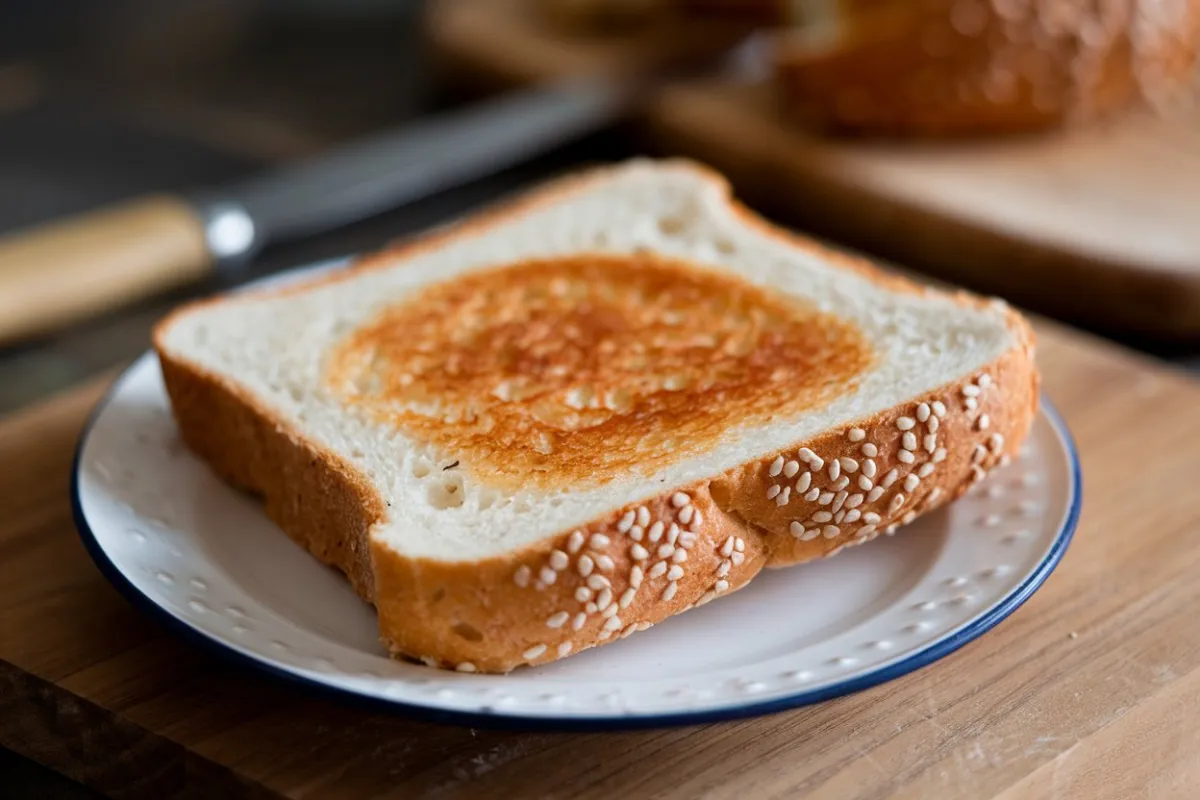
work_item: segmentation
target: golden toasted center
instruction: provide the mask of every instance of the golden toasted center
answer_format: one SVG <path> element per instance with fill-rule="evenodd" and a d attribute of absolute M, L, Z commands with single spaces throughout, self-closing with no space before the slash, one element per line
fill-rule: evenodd
<path fill-rule="evenodd" d="M 600 483 L 634 470 L 648 473 L 668 462 L 708 451 L 728 429 L 758 424 L 826 404 L 847 391 L 870 362 L 872 354 L 862 334 L 849 323 L 728 275 L 653 256 L 586 255 L 560 259 L 528 261 L 431 285 L 380 313 L 338 346 L 328 365 L 327 384 L 344 400 L 463 461 L 477 481 L 504 486 Z"/>

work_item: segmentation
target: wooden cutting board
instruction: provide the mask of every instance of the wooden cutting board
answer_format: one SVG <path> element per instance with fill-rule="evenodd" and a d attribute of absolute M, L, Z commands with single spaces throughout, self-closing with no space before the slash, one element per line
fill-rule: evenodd
<path fill-rule="evenodd" d="M 85 416 L 104 388 L 94 384 L 0 422 L 0 744 L 112 796 L 124 798 L 620 797 L 719 798 L 757 797 L 999 799 L 1055 797 L 1103 800 L 1193 798 L 1200 783 L 1200 624 L 1200 497 L 1193 486 L 1200 457 L 1200 385 L 1160 366 L 1067 330 L 1040 323 L 1039 359 L 1047 388 L 1078 438 L 1085 481 L 1082 524 L 1060 568 L 1028 603 L 990 633 L 930 667 L 857 695 L 764 718 L 689 728 L 616 734 L 494 732 L 441 726 L 356 709 L 226 663 L 166 632 L 125 602 L 92 565 L 73 528 L 67 491 L 72 451 Z"/>
<path fill-rule="evenodd" d="M 962 144 L 889 145 L 822 140 L 786 121 L 767 86 L 729 85 L 714 81 L 670 88 L 648 103 L 643 115 L 650 146 L 660 153 L 695 157 L 728 174 L 742 196 L 795 224 L 933 274 L 1049 314 L 1105 331 L 1186 340 L 1200 339 L 1200 113 L 1173 120 L 1131 118 L 1109 125 L 1044 136 Z M 455 74 L 506 86 L 570 73 L 626 70 L 691 55 L 706 42 L 683 44 L 664 34 L 593 38 L 554 31 L 529 11 L 531 0 L 444 0 L 433 4 L 428 30 L 435 50 Z"/>

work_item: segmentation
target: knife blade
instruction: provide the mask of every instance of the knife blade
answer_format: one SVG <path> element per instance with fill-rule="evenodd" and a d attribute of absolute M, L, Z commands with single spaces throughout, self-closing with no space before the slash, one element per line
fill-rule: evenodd
<path fill-rule="evenodd" d="M 644 83 L 594 75 L 516 91 L 346 145 L 316 158 L 229 186 L 195 192 L 144 197 L 98 211 L 0 237 L 0 343 L 26 338 L 75 322 L 133 300 L 220 273 L 234 277 L 263 246 L 326 231 L 504 170 L 609 126 L 624 116 L 645 90 Z"/>

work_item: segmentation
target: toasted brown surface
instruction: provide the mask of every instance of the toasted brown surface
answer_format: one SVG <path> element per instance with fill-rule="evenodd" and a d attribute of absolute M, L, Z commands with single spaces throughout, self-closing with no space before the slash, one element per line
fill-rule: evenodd
<path fill-rule="evenodd" d="M 381 422 L 457 456 L 477 481 L 496 486 L 582 487 L 637 472 L 649 475 L 672 461 L 706 452 L 731 426 L 761 424 L 778 415 L 792 416 L 828 404 L 855 388 L 855 379 L 873 361 L 870 345 L 853 324 L 778 293 L 769 292 L 735 276 L 648 254 L 625 256 L 590 254 L 563 259 L 532 261 L 478 272 L 421 289 L 355 331 L 331 356 L 326 381 L 346 403 L 366 408 Z"/>
<path fill-rule="evenodd" d="M 1152 0 L 1099 1 L 1035 0 L 1025 3 L 989 0 L 882 0 L 842 10 L 838 39 L 820 47 L 783 45 L 777 59 L 778 82 L 786 99 L 804 120 L 844 132 L 941 135 L 969 135 L 1036 131 L 1122 109 L 1139 100 L 1165 107 L 1180 94 L 1190 94 L 1200 45 L 1200 2 L 1159 3 Z"/>
<path fill-rule="evenodd" d="M 689 486 L 649 488 L 645 500 L 506 556 L 471 562 L 447 562 L 407 557 L 371 533 L 372 525 L 386 516 L 386 503 L 346 461 L 317 445 L 226 377 L 213 374 L 171 353 L 163 337 L 174 316 L 161 324 L 155 338 L 174 412 L 186 443 L 228 481 L 263 495 L 268 512 L 293 539 L 348 575 L 359 594 L 377 606 L 382 639 L 392 653 L 442 667 L 495 672 L 562 657 L 633 632 L 743 586 L 765 565 L 782 566 L 831 554 L 846 545 L 859 544 L 957 496 L 1017 446 L 1029 428 L 1038 398 L 1031 332 L 1019 315 L 1009 312 L 1015 347 L 978 372 L 907 403 Z M 456 230 L 477 231 L 538 204 L 550 202 L 605 176 L 601 171 L 555 184 Z M 902 292 L 930 292 L 849 257 L 823 253 L 827 259 Z M 371 269 L 458 234 L 452 230 L 363 262 L 357 269 Z M 811 251 L 818 247 L 796 235 L 778 231 L 739 208 L 745 222 Z M 962 294 L 958 302 L 981 305 L 984 300 Z"/>

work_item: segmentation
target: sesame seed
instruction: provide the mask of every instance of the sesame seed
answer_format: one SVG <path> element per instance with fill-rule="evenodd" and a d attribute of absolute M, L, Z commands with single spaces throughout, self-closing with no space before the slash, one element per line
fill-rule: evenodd
<path fill-rule="evenodd" d="M 1012 462 L 1012 458 L 1009 454 L 1005 453 L 1000 456 L 998 463 L 1001 467 L 1008 466 Z"/>
<path fill-rule="evenodd" d="M 878 454 L 878 449 L 876 445 L 870 442 L 863 444 L 860 450 L 863 455 L 869 458 L 875 458 Z"/>
<path fill-rule="evenodd" d="M 1000 451 L 1004 445 L 1004 437 L 998 433 L 994 433 L 989 438 L 989 445 L 993 453 Z"/>
<path fill-rule="evenodd" d="M 832 521 L 836 524 L 840 525 L 844 521 L 845 517 L 848 512 L 844 509 L 835 514 Z"/>
<path fill-rule="evenodd" d="M 873 479 L 876 475 L 877 471 L 877 467 L 876 463 L 872 458 L 868 458 L 863 463 L 862 468 L 863 476 L 869 479 Z"/>
<path fill-rule="evenodd" d="M 686 531 L 680 534 L 677 546 L 687 549 L 690 549 L 696 543 L 696 533 Z"/>
<path fill-rule="evenodd" d="M 893 497 L 889 507 L 889 512 L 894 513 L 902 507 L 906 501 L 905 494 L 899 493 Z"/>
<path fill-rule="evenodd" d="M 584 554 L 579 557 L 577 564 L 577 570 L 581 576 L 586 578 L 587 576 L 591 575 L 595 565 L 593 559 L 588 554 Z"/>
<path fill-rule="evenodd" d="M 672 600 L 676 593 L 679 585 L 674 581 L 670 581 L 665 588 L 662 594 L 662 600 L 665 602 Z"/>
<path fill-rule="evenodd" d="M 615 603 L 610 605 L 601 612 L 602 618 L 610 619 L 616 616 L 619 611 L 619 607 Z"/>
<path fill-rule="evenodd" d="M 549 560 L 550 566 L 557 571 L 561 571 L 569 565 L 569 559 L 566 553 L 560 550 L 554 550 L 551 554 Z"/>
<path fill-rule="evenodd" d="M 570 653 L 573 648 L 572 642 L 567 641 L 560 643 L 557 647 L 557 654 L 559 658 L 564 657 Z"/>
<path fill-rule="evenodd" d="M 824 466 L 824 460 L 818 456 L 814 456 L 808 463 L 811 469 L 815 471 L 820 471 Z"/>
<path fill-rule="evenodd" d="M 734 546 L 734 536 L 729 536 L 723 543 L 720 551 L 721 555 L 728 557 L 733 552 Z"/>
<path fill-rule="evenodd" d="M 661 521 L 657 521 L 649 528 L 648 535 L 650 542 L 658 542 L 661 538 L 665 529 L 664 523 Z"/>
<path fill-rule="evenodd" d="M 677 563 L 677 564 L 686 562 L 688 558 L 688 554 L 687 550 L 680 548 L 676 549 L 671 558 L 673 562 Z"/>
<path fill-rule="evenodd" d="M 567 622 L 570 616 L 568 612 L 561 611 L 549 617 L 546 621 L 546 625 L 551 628 L 560 628 Z"/>
<path fill-rule="evenodd" d="M 943 462 L 947 456 L 947 452 L 945 448 L 937 448 L 934 453 L 931 460 L 935 464 Z"/>
<path fill-rule="evenodd" d="M 717 578 L 723 578 L 727 576 L 731 570 L 733 564 L 728 560 L 724 560 L 719 565 L 716 572 Z"/>
<path fill-rule="evenodd" d="M 850 483 L 850 478 L 843 474 L 838 480 L 832 483 L 830 488 L 834 491 L 840 491 L 846 488 Z"/>
<path fill-rule="evenodd" d="M 797 481 L 795 485 L 795 490 L 799 495 L 807 492 L 810 487 L 812 479 L 812 475 L 810 471 L 805 471 Z"/>
<path fill-rule="evenodd" d="M 680 509 L 677 515 L 677 518 L 679 522 L 686 525 L 690 522 L 695 512 L 694 506 L 688 505 Z"/>
<path fill-rule="evenodd" d="M 611 587 L 611 583 L 605 576 L 594 574 L 587 578 L 586 582 L 589 587 L 598 592 L 605 588 Z"/>
<path fill-rule="evenodd" d="M 630 530 L 628 535 L 632 539 L 639 542 L 643 540 L 645 531 L 641 525 L 634 525 Z"/>
<path fill-rule="evenodd" d="M 908 492 L 914 491 L 920 483 L 920 478 L 915 474 L 909 474 L 905 479 L 903 483 L 903 488 Z"/>
<path fill-rule="evenodd" d="M 839 535 L 841 531 L 839 527 L 834 525 L 827 525 L 822 528 L 822 535 L 827 539 L 832 539 Z"/>
<path fill-rule="evenodd" d="M 987 388 L 991 385 L 992 381 L 991 376 L 987 373 L 983 373 L 978 376 L 977 381 L 978 385 L 982 388 Z"/>
<path fill-rule="evenodd" d="M 873 525 L 877 524 L 882 520 L 879 514 L 872 512 L 866 512 L 862 517 L 864 521 L 868 523 Z"/>
<path fill-rule="evenodd" d="M 864 492 L 872 489 L 874 485 L 872 480 L 865 475 L 861 475 L 858 480 L 858 485 Z"/>
<path fill-rule="evenodd" d="M 978 420 L 978 427 L 980 431 L 987 430 L 990 426 L 990 417 L 986 414 L 981 414 Z"/>
<path fill-rule="evenodd" d="M 838 459 L 838 461 L 844 471 L 850 473 L 854 473 L 858 471 L 859 467 L 859 462 L 852 458 L 846 457 L 842 457 Z"/>
<path fill-rule="evenodd" d="M 864 501 L 864 495 L 860 493 L 855 493 L 848 497 L 844 506 L 848 509 L 854 509 L 861 505 Z"/>
<path fill-rule="evenodd" d="M 595 602 L 597 609 L 601 611 L 605 610 L 613 602 L 613 594 L 610 587 L 605 587 L 600 590 Z"/>
<path fill-rule="evenodd" d="M 669 581 L 676 581 L 684 576 L 684 572 L 683 568 L 677 565 L 675 565 L 670 567 L 666 575 Z"/>
<path fill-rule="evenodd" d="M 671 557 L 675 551 L 674 546 L 668 543 L 665 543 L 660 546 L 656 552 L 658 557 L 665 559 Z"/>
<path fill-rule="evenodd" d="M 833 500 L 832 511 L 836 513 L 844 504 L 849 496 L 847 492 L 843 491 L 839 491 Z"/>
<path fill-rule="evenodd" d="M 641 526 L 646 526 L 650 520 L 650 513 L 646 506 L 640 506 L 636 512 L 636 523 Z"/>
<path fill-rule="evenodd" d="M 662 576 L 667 570 L 667 563 L 660 561 L 653 565 L 649 571 L 648 576 L 653 579 Z"/>
<path fill-rule="evenodd" d="M 787 504 L 790 500 L 790 494 L 791 490 L 790 487 L 785 487 L 782 492 L 776 500 L 776 505 L 781 507 Z"/>
<path fill-rule="evenodd" d="M 737 552 L 743 552 L 745 548 L 745 541 L 740 537 L 734 537 L 734 550 Z"/>
<path fill-rule="evenodd" d="M 830 491 L 821 492 L 821 493 L 818 499 L 818 503 L 823 506 L 828 505 L 832 502 L 834 497 L 834 493 Z"/>
<path fill-rule="evenodd" d="M 680 508 L 691 503 L 691 498 L 686 493 L 680 492 L 675 492 L 672 496 L 671 501 L 672 505 L 677 508 Z"/>
<path fill-rule="evenodd" d="M 598 533 L 593 535 L 592 535 L 589 541 L 589 546 L 595 550 L 602 550 L 608 547 L 611 542 L 608 536 Z"/>
<path fill-rule="evenodd" d="M 967 384 L 962 387 L 961 392 L 964 397 L 977 397 L 980 393 L 979 387 L 972 384 Z"/>
<path fill-rule="evenodd" d="M 642 584 L 644 575 L 642 568 L 636 565 L 631 568 L 629 582 L 631 587 L 636 590 Z"/>
<path fill-rule="evenodd" d="M 573 555 L 579 552 L 584 542 L 584 533 L 580 530 L 576 530 L 569 537 L 567 545 L 567 552 Z"/>
<path fill-rule="evenodd" d="M 531 571 L 529 567 L 522 565 L 515 572 L 513 577 L 515 584 L 522 588 L 526 588 L 529 584 L 531 576 Z"/>
<path fill-rule="evenodd" d="M 897 456 L 898 460 L 906 464 L 913 464 L 916 458 L 910 450 L 905 449 L 898 451 Z"/>
<path fill-rule="evenodd" d="M 820 528 L 811 528 L 813 529 L 806 530 L 801 538 L 802 541 L 810 541 L 816 538 L 820 535 Z"/>
<path fill-rule="evenodd" d="M 572 628 L 577 631 L 581 629 L 586 622 L 586 612 L 578 612 L 575 616 L 572 622 Z"/>
<path fill-rule="evenodd" d="M 931 405 L 934 414 L 938 417 L 944 417 L 946 413 L 945 405 L 940 401 L 935 400 Z"/>
<path fill-rule="evenodd" d="M 885 489 L 881 486 L 877 486 L 868 492 L 867 499 L 868 502 L 875 502 L 885 493 Z"/>
<path fill-rule="evenodd" d="M 875 525 L 871 524 L 862 526 L 858 530 L 858 534 L 868 540 L 874 538 L 877 534 Z"/>
<path fill-rule="evenodd" d="M 798 452 L 798 459 L 805 461 L 810 461 L 819 458 L 812 450 L 806 447 L 802 447 Z M 819 470 L 819 467 L 815 468 Z"/>
<path fill-rule="evenodd" d="M 677 524 L 672 523 L 668 529 L 666 538 L 668 544 L 675 545 L 681 532 Z"/>
<path fill-rule="evenodd" d="M 603 571 L 612 571 L 615 565 L 612 559 L 607 554 L 600 554 L 595 557 L 596 565 Z"/>
<path fill-rule="evenodd" d="M 928 497 L 928 502 L 932 503 L 938 499 L 942 493 L 941 487 L 934 487 L 930 493 Z"/>
<path fill-rule="evenodd" d="M 816 487 L 812 487 L 808 492 L 806 492 L 803 499 L 806 501 L 811 502 L 816 501 L 819 497 L 821 493 L 820 489 Z"/>
<path fill-rule="evenodd" d="M 832 520 L 832 514 L 827 511 L 819 511 L 814 513 L 811 518 L 813 522 L 820 523 L 826 523 Z"/>
<path fill-rule="evenodd" d="M 917 408 L 916 416 L 918 421 L 924 423 L 930 418 L 931 413 L 929 405 L 923 402 Z"/>
<path fill-rule="evenodd" d="M 921 479 L 927 477 L 935 470 L 934 464 L 927 462 L 918 469 L 917 474 Z"/>
<path fill-rule="evenodd" d="M 540 580 L 547 585 L 551 585 L 555 583 L 557 578 L 557 573 L 549 567 L 543 567 L 539 573 Z"/>
<path fill-rule="evenodd" d="M 585 586 L 580 586 L 575 591 L 574 596 L 578 602 L 585 603 L 591 601 L 593 598 L 593 591 Z"/>
<path fill-rule="evenodd" d="M 982 468 L 977 465 L 972 465 L 972 471 L 973 479 L 977 481 L 982 480 L 986 476 L 986 472 Z"/>
<path fill-rule="evenodd" d="M 768 474 L 772 477 L 776 477 L 782 472 L 784 464 L 784 460 L 782 456 L 777 456 L 771 464 L 768 470 Z"/>
<path fill-rule="evenodd" d="M 740 566 L 744 562 L 745 556 L 743 552 L 736 551 L 730 555 L 730 559 L 735 566 Z"/>
<path fill-rule="evenodd" d="M 829 462 L 828 473 L 830 480 L 837 480 L 841 473 L 841 465 L 836 459 Z"/>
<path fill-rule="evenodd" d="M 898 527 L 895 523 L 886 527 L 884 531 L 885 535 L 890 536 L 894 534 Z"/>
<path fill-rule="evenodd" d="M 880 481 L 880 485 L 885 489 L 890 487 L 898 477 L 899 474 L 897 469 L 894 468 L 885 474 L 884 478 Z"/>
<path fill-rule="evenodd" d="M 789 525 L 789 531 L 791 535 L 797 538 L 803 535 L 804 529 L 803 525 L 797 521 L 792 521 Z"/>
<path fill-rule="evenodd" d="M 728 590 L 729 586 L 728 581 L 722 579 L 717 581 L 714 586 L 714 590 L 718 593 Z"/>
<path fill-rule="evenodd" d="M 972 411 L 976 409 L 978 405 L 976 398 L 972 397 L 967 397 L 964 404 L 966 409 Z"/>
<path fill-rule="evenodd" d="M 933 434 L 927 434 L 923 440 L 924 449 L 929 453 L 934 453 L 936 446 L 936 436 Z"/>
<path fill-rule="evenodd" d="M 858 442 L 863 440 L 866 436 L 865 431 L 860 428 L 852 428 L 848 433 L 849 440 L 853 442 Z"/>
<path fill-rule="evenodd" d="M 624 626 L 619 617 L 615 616 L 615 615 L 608 619 L 603 627 L 604 630 L 614 632 Z"/>
<path fill-rule="evenodd" d="M 466 673 L 472 673 L 476 672 L 476 666 L 471 662 L 462 662 L 455 667 L 456 671 Z"/>
<path fill-rule="evenodd" d="M 547 647 L 545 644 L 538 644 L 525 651 L 522 655 L 524 659 L 529 660 L 536 659 L 547 651 Z"/>
<path fill-rule="evenodd" d="M 898 418 L 895 425 L 902 431 L 907 431 L 913 428 L 915 424 L 914 420 L 911 417 L 903 416 Z"/>
<path fill-rule="evenodd" d="M 985 459 L 987 455 L 987 450 L 982 444 L 975 444 L 972 455 L 972 462 L 977 465 Z"/>
<path fill-rule="evenodd" d="M 903 434 L 902 439 L 902 447 L 906 450 L 916 450 L 917 442 L 915 435 L 910 431 Z"/>
<path fill-rule="evenodd" d="M 791 460 L 784 465 L 783 474 L 789 479 L 795 476 L 799 472 L 800 466 L 797 461 Z"/>
<path fill-rule="evenodd" d="M 766 495 L 768 499 L 773 499 L 781 492 L 781 488 L 778 484 L 774 484 L 768 488 Z"/>
<path fill-rule="evenodd" d="M 628 532 L 635 522 L 636 516 L 636 511 L 630 510 L 625 513 L 620 520 L 617 527 L 619 532 L 624 533 Z"/>
<path fill-rule="evenodd" d="M 636 589 L 632 588 L 627 588 L 618 601 L 619 608 L 622 610 L 626 609 L 633 601 L 636 596 Z"/>
<path fill-rule="evenodd" d="M 605 640 L 611 637 L 611 632 L 603 629 L 597 633 L 599 640 Z"/>
<path fill-rule="evenodd" d="M 634 544 L 630 551 L 632 556 L 635 561 L 643 561 L 649 557 L 649 553 L 646 548 L 639 544 Z"/>
<path fill-rule="evenodd" d="M 905 513 L 901 520 L 900 519 L 901 524 L 906 525 L 910 523 L 915 519 L 916 515 L 915 511 L 910 511 Z"/>
<path fill-rule="evenodd" d="M 861 517 L 861 513 L 857 508 L 847 511 L 842 521 L 844 523 L 852 523 L 858 521 Z"/>
<path fill-rule="evenodd" d="M 926 423 L 928 431 L 931 433 L 936 433 L 940 426 L 940 422 L 938 418 L 931 416 L 927 423 Z"/>

